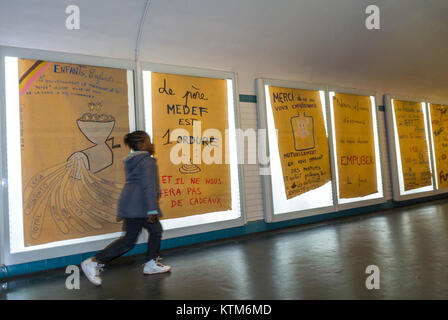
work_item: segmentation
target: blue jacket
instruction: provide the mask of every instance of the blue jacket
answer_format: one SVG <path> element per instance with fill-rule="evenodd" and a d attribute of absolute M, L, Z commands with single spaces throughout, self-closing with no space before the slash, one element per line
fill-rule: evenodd
<path fill-rule="evenodd" d="M 123 161 L 125 162 L 126 182 L 119 199 L 117 218 L 147 218 L 148 212 L 157 210 L 159 218 L 162 216 L 158 203 L 159 195 L 159 185 L 158 168 L 155 159 L 151 157 L 147 151 L 138 151 L 128 155 Z"/>

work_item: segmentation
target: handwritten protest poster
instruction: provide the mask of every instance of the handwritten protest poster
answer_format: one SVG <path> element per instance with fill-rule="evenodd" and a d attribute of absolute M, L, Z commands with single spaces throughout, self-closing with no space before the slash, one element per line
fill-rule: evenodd
<path fill-rule="evenodd" d="M 155 156 L 158 160 L 160 183 L 160 206 L 165 218 L 177 218 L 231 209 L 230 167 L 226 145 L 226 130 L 228 130 L 228 120 L 227 85 L 226 80 L 161 73 L 152 73 L 151 77 L 152 93 L 152 105 L 153 139 L 155 146 Z"/>
<path fill-rule="evenodd" d="M 431 185 L 431 173 L 429 165 L 429 160 L 426 137 L 425 135 L 424 116 L 421 103 L 407 101 L 393 100 L 394 111 L 399 140 L 400 150 L 405 191 L 419 188 Z"/>
<path fill-rule="evenodd" d="M 335 131 L 339 188 L 339 198 L 346 198 L 362 197 L 377 192 L 377 182 L 375 150 L 371 100 L 369 96 L 364 96 L 336 93 L 333 97 Z"/>
<path fill-rule="evenodd" d="M 437 176 L 438 185 L 439 189 L 448 188 L 448 113 L 448 105 L 430 104 L 430 108 L 432 128 L 432 133 L 433 137 Z"/>
<path fill-rule="evenodd" d="M 29 246 L 51 242 L 104 234 L 121 231 L 121 224 L 116 221 L 117 202 L 124 182 L 124 172 L 122 160 L 129 151 L 122 144 L 123 137 L 129 130 L 127 70 L 43 61 L 19 59 L 19 76 L 21 131 L 21 140 L 24 234 L 25 246 Z"/>
<path fill-rule="evenodd" d="M 331 179 L 328 142 L 319 91 L 306 90 L 269 86 L 269 92 L 275 126 L 278 131 L 278 144 L 287 200 L 326 184 Z"/>

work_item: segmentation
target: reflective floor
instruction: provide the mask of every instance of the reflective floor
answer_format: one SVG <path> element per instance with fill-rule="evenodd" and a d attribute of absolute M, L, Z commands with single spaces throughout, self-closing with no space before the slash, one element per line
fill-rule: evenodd
<path fill-rule="evenodd" d="M 448 200 L 439 201 L 314 224 L 255 234 L 233 239 L 163 251 L 163 262 L 172 266 L 172 273 L 147 276 L 142 275 L 142 256 L 122 257 L 111 264 L 102 275 L 103 283 L 102 287 L 93 287 L 82 274 L 79 290 L 68 290 L 65 285 L 67 275 L 64 268 L 9 281 L 0 292 L 1 299 L 207 299 L 383 299 L 448 299 Z M 366 268 L 371 265 L 378 266 L 379 278 L 373 279 L 377 273 L 367 274 Z M 367 289 L 366 283 L 379 285 L 379 289 Z"/>

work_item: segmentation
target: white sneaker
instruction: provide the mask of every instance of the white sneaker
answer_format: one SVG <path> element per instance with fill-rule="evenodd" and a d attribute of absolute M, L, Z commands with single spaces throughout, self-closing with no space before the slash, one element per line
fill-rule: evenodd
<path fill-rule="evenodd" d="M 157 261 L 153 259 L 146 263 L 145 262 L 143 273 L 147 275 L 150 274 L 155 274 L 168 272 L 172 269 L 171 268 L 170 266 L 166 266 L 159 262 L 160 260 L 158 259 Z"/>
<path fill-rule="evenodd" d="M 81 267 L 88 280 L 93 284 L 97 286 L 101 285 L 102 281 L 102 280 L 99 275 L 103 270 L 102 268 L 104 265 L 98 263 L 92 260 L 92 258 L 89 258 L 81 263 Z"/>

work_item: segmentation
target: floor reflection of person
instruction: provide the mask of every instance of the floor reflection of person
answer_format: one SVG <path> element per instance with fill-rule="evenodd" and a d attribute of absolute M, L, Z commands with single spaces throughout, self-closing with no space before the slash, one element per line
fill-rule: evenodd
<path fill-rule="evenodd" d="M 143 271 L 144 274 L 152 274 L 169 272 L 171 267 L 163 265 L 159 258 L 159 253 L 163 229 L 159 219 L 162 215 L 158 204 L 159 194 L 158 168 L 155 159 L 150 156 L 154 153 L 154 147 L 148 134 L 143 131 L 135 131 L 125 136 L 124 143 L 131 148 L 130 154 L 124 159 L 126 176 L 126 183 L 119 198 L 117 218 L 124 220 L 125 235 L 98 253 L 92 258 L 87 259 L 81 263 L 82 269 L 89 281 L 96 285 L 101 285 L 102 280 L 100 274 L 105 264 L 131 250 L 134 246 L 143 227 L 149 231 L 148 244 Z"/>

